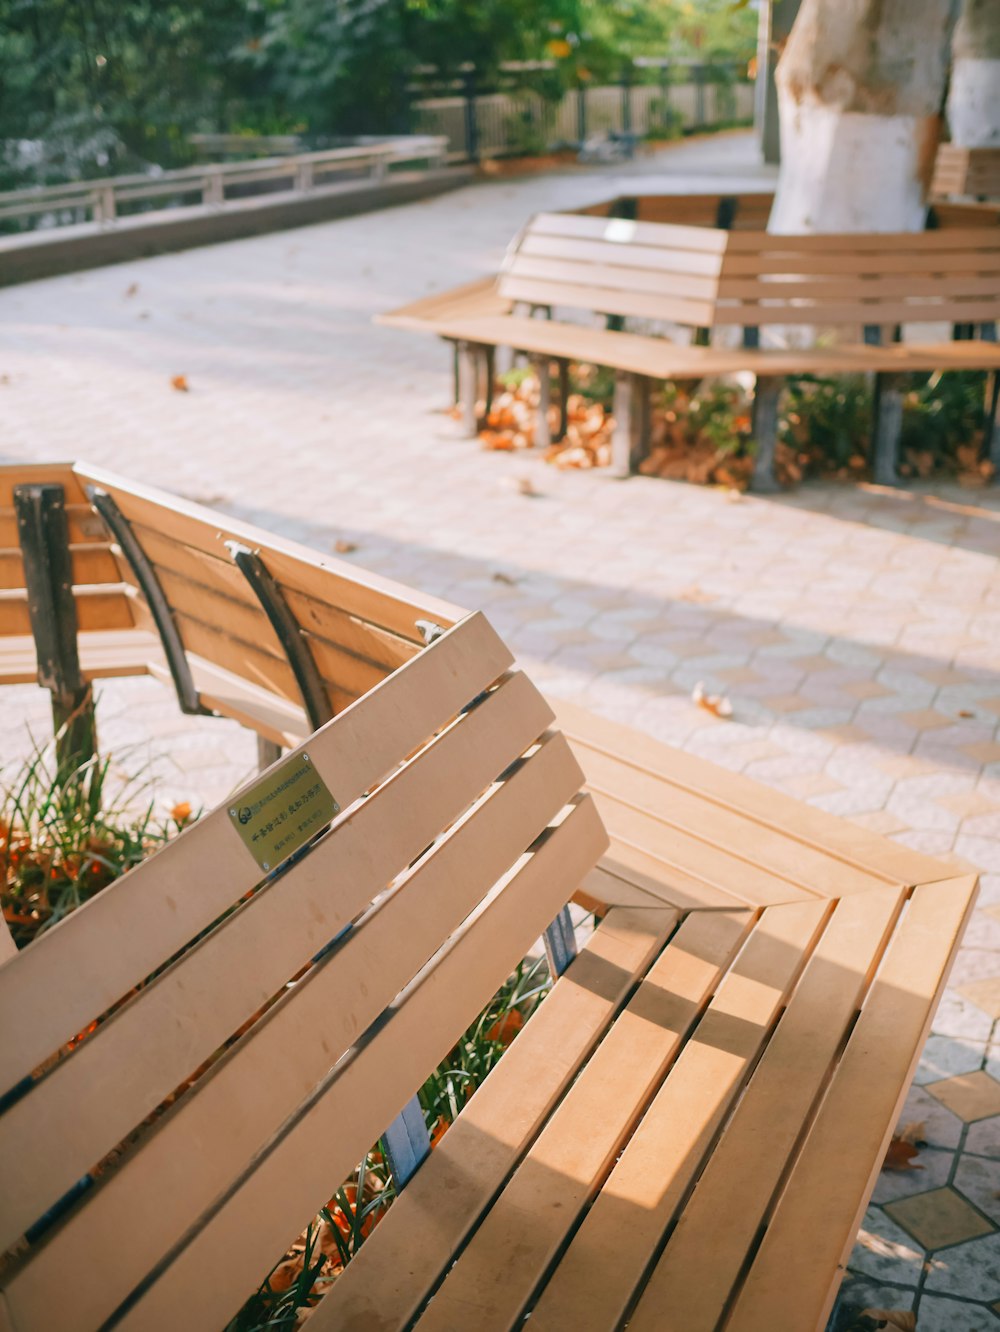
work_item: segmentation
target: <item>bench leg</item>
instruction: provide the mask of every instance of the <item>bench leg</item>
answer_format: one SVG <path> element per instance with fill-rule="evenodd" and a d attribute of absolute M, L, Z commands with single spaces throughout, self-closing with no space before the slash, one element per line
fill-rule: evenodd
<path fill-rule="evenodd" d="M 458 371 L 458 399 L 461 410 L 461 428 L 465 437 L 474 438 L 478 432 L 478 421 L 476 409 L 479 383 L 478 362 L 478 350 L 475 345 L 461 340 L 457 345 Z"/>
<path fill-rule="evenodd" d="M 561 441 L 565 438 L 568 428 L 569 368 L 569 362 L 561 358 L 558 362 L 559 396 L 559 402 L 560 418 L 556 437 L 557 441 Z"/>
<path fill-rule="evenodd" d="M 13 488 L 18 538 L 21 550 L 32 634 L 35 642 L 39 684 L 50 690 L 56 743 L 56 765 L 60 781 L 97 754 L 96 723 L 91 685 L 81 677 L 77 637 L 78 625 L 73 591 L 73 578 L 64 490 L 59 484 L 25 484 Z"/>
<path fill-rule="evenodd" d="M 532 358 L 532 366 L 538 378 L 539 386 L 539 396 L 534 437 L 535 447 L 548 448 L 552 441 L 549 423 L 549 412 L 551 396 L 551 368 L 549 359 L 545 356 Z"/>
<path fill-rule="evenodd" d="M 486 346 L 481 349 L 480 362 L 481 373 L 483 378 L 481 397 L 484 403 L 484 416 L 488 416 L 492 408 L 496 370 L 496 348 L 492 346 Z"/>
<path fill-rule="evenodd" d="M 430 1152 L 430 1140 L 423 1111 L 415 1095 L 381 1136 L 397 1189 L 402 1189 Z"/>
<path fill-rule="evenodd" d="M 755 459 L 750 489 L 755 493 L 764 494 L 778 493 L 781 489 L 775 474 L 775 458 L 777 438 L 779 400 L 784 381 L 781 377 L 758 377 L 756 383 L 752 417 L 752 432 L 755 448 Z"/>
<path fill-rule="evenodd" d="M 1000 476 L 1000 419 L 998 419 L 998 403 L 1000 403 L 1000 372 L 995 371 L 987 378 L 986 401 L 986 412 L 984 424 L 984 450 L 986 458 L 997 468 L 996 476 Z"/>
<path fill-rule="evenodd" d="M 878 373 L 875 379 L 874 415 L 873 424 L 873 477 L 876 484 L 895 487 L 899 481 L 897 470 L 899 445 L 902 427 L 903 403 L 902 378 L 898 375 L 887 373 Z"/>
<path fill-rule="evenodd" d="M 619 371 L 616 375 L 613 411 L 615 426 L 611 442 L 612 457 L 609 471 L 612 476 L 624 478 L 630 476 L 647 452 L 649 433 L 650 381 L 646 377 L 629 372 Z"/>

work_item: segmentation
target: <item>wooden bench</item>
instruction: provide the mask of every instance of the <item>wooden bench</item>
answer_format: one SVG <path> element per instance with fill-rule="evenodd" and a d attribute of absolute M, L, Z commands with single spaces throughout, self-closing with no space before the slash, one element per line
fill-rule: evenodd
<path fill-rule="evenodd" d="M 533 218 L 513 242 L 497 282 L 435 295 L 380 317 L 387 324 L 434 332 L 458 345 L 463 422 L 470 435 L 478 429 L 477 401 L 489 402 L 491 379 L 486 349 L 508 345 L 531 356 L 539 365 L 542 394 L 535 441 L 548 442 L 549 362 L 559 362 L 564 404 L 569 361 L 604 365 L 617 370 L 612 469 L 623 476 L 633 469 L 647 446 L 650 381 L 752 373 L 758 383 L 754 406 L 755 486 L 773 490 L 778 398 L 785 376 L 875 373 L 874 470 L 878 482 L 894 483 L 902 418 L 903 376 L 911 372 L 956 369 L 1000 370 L 996 325 L 1000 310 L 1000 230 L 993 225 L 941 227 L 915 235 L 778 236 L 755 230 L 731 230 L 565 214 L 543 214 Z M 987 399 L 987 454 L 1000 464 L 996 376 Z M 793 345 L 804 328 L 843 329 L 848 340 L 801 347 Z M 949 325 L 953 339 L 901 340 L 902 330 L 926 324 Z M 790 345 L 762 345 L 773 331 Z M 625 320 L 639 321 L 640 331 L 626 331 Z"/>
<path fill-rule="evenodd" d="M 931 189 L 932 195 L 942 197 L 970 197 L 982 200 L 1000 200 L 1000 148 L 966 148 L 950 143 L 939 145 L 936 157 Z"/>
<path fill-rule="evenodd" d="M 115 501 L 161 572 L 197 556 L 219 581 L 233 531 L 283 587 L 372 635 L 392 606 L 403 662 L 372 664 L 377 679 L 353 695 L 330 658 L 324 687 L 336 715 L 315 733 L 290 675 L 240 676 L 236 612 L 213 602 L 222 665 L 185 647 L 185 659 L 212 682 L 209 697 L 274 744 L 308 737 L 259 780 L 0 967 L 0 1096 L 0 1167 L 4 1244 L 18 1249 L 0 1276 L 0 1325 L 22 1332 L 106 1327 L 219 1329 L 382 1133 L 404 1192 L 310 1319 L 317 1328 L 514 1328 L 528 1309 L 541 1328 L 651 1327 L 761 1329 L 786 1326 L 789 1291 L 795 1291 L 795 1330 L 823 1327 L 975 894 L 975 878 L 564 704 L 553 715 L 480 614 L 469 616 L 166 495 L 78 465 L 68 477 Z M 433 1154 L 413 1094 L 545 927 L 556 986 Z M 315 805 L 334 824 L 316 843 L 269 855 L 239 836 L 239 815 L 308 776 L 305 759 L 338 806 Z M 135 616 L 134 634 L 150 634 L 145 591 L 134 583 L 123 547 L 104 539 Z M 578 957 L 564 907 L 572 897 L 601 920 Z M 233 581 L 197 584 L 223 601 L 250 605 Z M 67 1055 L 65 1045 L 128 995 L 129 999 Z M 452 621 L 421 633 L 414 622 L 429 610 Z M 218 1061 L 202 1067 L 246 1022 L 251 1024 Z M 47 1227 L 35 1223 L 62 1203 L 66 1213 Z M 167 600 L 181 636 L 188 616 Z"/>

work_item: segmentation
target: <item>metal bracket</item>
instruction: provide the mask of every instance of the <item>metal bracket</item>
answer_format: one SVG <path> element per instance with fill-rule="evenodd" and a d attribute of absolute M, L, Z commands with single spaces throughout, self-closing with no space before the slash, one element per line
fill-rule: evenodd
<path fill-rule="evenodd" d="M 277 584 L 257 553 L 235 541 L 227 541 L 226 547 L 257 598 L 277 636 L 299 688 L 311 730 L 315 731 L 332 719 L 333 713 L 324 685 L 306 641 Z"/>
<path fill-rule="evenodd" d="M 544 933 L 545 950 L 551 974 L 555 978 L 563 974 L 577 954 L 576 942 L 571 915 L 568 906 L 562 909 Z"/>
<path fill-rule="evenodd" d="M 134 534 L 130 524 L 110 494 L 96 486 L 86 486 L 87 497 L 110 531 L 132 571 L 145 597 L 159 634 L 182 713 L 190 715 L 215 715 L 203 706 L 195 686 L 186 654 L 172 611 L 151 563 Z"/>
<path fill-rule="evenodd" d="M 423 619 L 417 619 L 414 623 L 424 641 L 425 646 L 429 646 L 438 639 L 443 636 L 445 632 L 444 628 L 435 622 Z"/>

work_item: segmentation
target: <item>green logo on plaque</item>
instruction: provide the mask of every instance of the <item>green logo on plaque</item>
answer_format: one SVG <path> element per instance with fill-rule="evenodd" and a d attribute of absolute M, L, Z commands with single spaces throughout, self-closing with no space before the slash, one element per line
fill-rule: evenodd
<path fill-rule="evenodd" d="M 341 808 L 305 753 L 296 753 L 272 767 L 264 777 L 239 793 L 229 811 L 230 820 L 244 844 L 264 871 L 273 870 L 331 822 Z"/>

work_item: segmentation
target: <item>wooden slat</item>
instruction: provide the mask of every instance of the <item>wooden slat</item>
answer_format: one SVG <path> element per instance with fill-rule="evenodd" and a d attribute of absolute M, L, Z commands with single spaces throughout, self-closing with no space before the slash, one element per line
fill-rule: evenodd
<path fill-rule="evenodd" d="M 665 1231 L 695 1179 L 718 1129 L 745 1085 L 755 1061 L 831 910 L 829 903 L 813 901 L 766 909 L 712 1000 L 573 1239 L 554 1276 L 536 1306 L 530 1322 L 540 1328 L 617 1328 Z M 564 1311 L 570 1306 L 582 1316 L 579 1324 L 568 1319 Z"/>
<path fill-rule="evenodd" d="M 581 776 L 563 737 L 553 736 L 507 781 L 488 794 L 459 826 L 344 938 L 336 951 L 290 990 L 264 1020 L 253 1027 L 216 1070 L 179 1103 L 178 1108 L 83 1205 L 12 1284 L 15 1302 L 23 1289 L 45 1290 L 67 1263 L 96 1268 L 102 1308 L 87 1311 L 93 1322 L 112 1309 L 235 1179 L 327 1075 L 332 1066 L 386 1008 L 575 794 Z M 376 808 L 377 796 L 362 806 L 344 846 L 322 858 L 322 844 L 310 854 L 311 876 L 317 885 L 334 870 L 327 896 L 349 886 L 357 898 L 375 895 L 384 885 L 384 866 L 413 856 L 413 847 L 398 836 L 399 812 Z M 105 1078 L 121 1084 L 123 1061 L 146 1062 L 157 1078 L 173 1026 L 217 1023 L 211 1009 L 247 962 L 214 963 L 217 981 L 208 989 L 211 972 L 206 958 L 201 964 L 205 982 L 187 975 L 171 1001 L 162 994 L 157 1003 L 167 1021 L 136 1017 L 139 1050 L 104 1051 Z M 74 1137 L 81 1133 L 68 1084 L 45 1098 L 45 1083 L 21 1105 L 42 1110 L 34 1128 L 57 1144 L 69 1118 Z M 90 1069 L 77 1075 L 82 1085 L 101 1089 L 105 1115 L 129 1123 L 120 1095 L 104 1082 L 92 1060 Z M 153 1196 L 160 1202 L 109 1272 L 101 1263 L 109 1245 L 117 1248 Z M 286 884 L 280 934 L 294 933 L 296 921 L 288 916 L 292 885 Z M 311 903 L 295 902 L 294 915 L 316 915 L 323 896 L 314 890 Z M 315 935 L 344 927 L 330 911 Z M 91 1094 L 85 1116 L 96 1123 L 101 1113 Z M 265 957 L 272 976 L 284 973 L 270 954 Z M 375 845 L 385 864 L 365 863 Z M 377 1118 L 370 1125 L 371 1141 L 385 1128 Z M 201 1054 L 189 1043 L 185 1056 L 195 1062 Z M 235 918 L 212 938 L 233 933 Z M 446 769 L 458 791 L 464 777 Z M 284 944 L 285 964 L 300 965 Z M 138 1086 L 142 1073 L 132 1068 L 127 1076 Z M 97 1036 L 81 1048 L 81 1055 L 99 1043 Z M 264 956 L 259 939 L 249 956 Z M 400 799 L 418 805 L 412 790 Z M 395 842 L 396 861 L 384 843 Z M 429 806 L 425 816 L 437 827 Z"/>
<path fill-rule="evenodd" d="M 94 546 L 71 547 L 71 560 L 74 584 L 120 583 L 122 579 L 116 562 L 109 548 Z M 25 587 L 23 565 L 20 549 L 0 550 L 0 589 L 21 589 Z"/>
<path fill-rule="evenodd" d="M 11 1087 L 157 967 L 260 880 L 260 871 L 247 852 L 226 855 L 226 874 L 205 882 L 205 858 L 216 844 L 218 826 L 229 818 L 222 808 L 187 829 L 172 846 L 169 866 L 153 857 L 145 868 L 148 889 L 140 895 L 132 892 L 132 874 L 116 881 L 21 953 L 15 962 L 0 969 L 0 1016 L 13 1014 L 27 1001 L 36 1013 L 31 1023 L 20 1022 L 0 1046 L 0 1089 Z M 317 771 L 345 810 L 511 665 L 510 655 L 483 616 L 470 617 L 376 688 L 361 704 L 351 707 L 308 740 L 308 753 Z M 177 886 L 194 881 L 204 883 L 199 894 L 180 894 Z"/>
<path fill-rule="evenodd" d="M 623 244 L 637 243 L 666 248 L 688 249 L 713 254 L 721 254 L 727 249 L 728 232 L 702 227 L 639 222 L 621 219 L 592 218 L 580 215 L 547 213 L 538 215 L 530 222 L 528 230 L 538 234 L 606 240 Z"/>
<path fill-rule="evenodd" d="M 596 262 L 588 262 L 566 256 L 557 259 L 518 253 L 506 269 L 503 282 L 513 277 L 583 285 L 597 289 L 599 293 L 595 298 L 595 307 L 605 308 L 604 303 L 618 293 L 640 291 L 711 302 L 716 296 L 717 279 L 691 275 L 682 262 L 675 263 L 672 270 L 667 264 L 651 269 L 617 264 L 618 255 L 625 252 L 620 248 L 608 246 Z"/>
<path fill-rule="evenodd" d="M 696 878 L 713 889 L 731 906 L 763 906 L 813 897 L 812 893 L 783 878 L 776 877 L 770 870 L 745 856 L 734 855 L 716 845 L 688 834 L 679 826 L 650 817 L 603 790 L 594 791 L 598 808 L 612 838 L 616 844 L 621 842 L 647 853 L 661 863 L 667 875 L 674 870 Z M 698 905 L 717 905 L 717 900 L 706 899 Z"/>
<path fill-rule="evenodd" d="M 791 841 L 823 852 L 838 862 L 889 884 L 912 884 L 942 876 L 940 862 L 719 767 L 561 700 L 557 702 L 558 723 L 579 753 L 582 767 L 587 771 L 587 751 L 598 751 L 618 758 L 641 771 L 643 769 L 726 810 L 735 811 Z"/>
<path fill-rule="evenodd" d="M 810 253 L 831 254 L 840 252 L 852 257 L 868 253 L 889 255 L 902 254 L 924 261 L 923 256 L 934 256 L 947 251 L 985 251 L 995 255 L 1000 254 L 1000 238 L 995 231 L 973 227 L 963 229 L 935 230 L 901 234 L 897 232 L 794 234 L 789 235 L 765 231 L 734 234 L 728 233 L 727 254 L 748 253 Z"/>
<path fill-rule="evenodd" d="M 591 1201 L 753 923 L 751 912 L 697 913 L 686 920 L 653 966 L 526 1156 L 419 1320 L 420 1332 L 447 1332 L 460 1327 L 475 1327 L 483 1332 L 504 1332 L 517 1325 L 519 1315 L 585 1207 Z"/>
<path fill-rule="evenodd" d="M 504 274 L 499 281 L 500 292 L 512 301 L 524 300 L 540 304 L 568 306 L 605 313 L 626 314 L 679 322 L 698 326 L 709 325 L 712 320 L 712 305 L 708 302 L 593 287 Z"/>
<path fill-rule="evenodd" d="M 929 297 L 948 298 L 955 296 L 997 297 L 1000 293 L 1000 272 L 990 274 L 959 274 L 925 277 L 900 275 L 892 276 L 863 276 L 821 280 L 796 274 L 762 275 L 758 278 L 723 278 L 718 285 L 719 300 L 746 300 L 744 301 L 806 299 L 821 302 L 841 302 L 849 298 L 858 300 L 896 298 L 913 298 L 915 306 L 920 307 L 920 301 Z"/>
<path fill-rule="evenodd" d="M 895 273 L 913 273 L 915 266 L 914 257 L 906 252 L 885 252 L 866 264 L 862 256 L 852 260 L 852 255 L 820 252 L 796 255 L 792 261 L 787 254 L 727 254 L 722 269 L 722 277 L 763 273 L 780 274 L 790 269 L 799 274 L 824 274 L 839 275 L 871 272 L 876 275 Z M 975 273 L 992 274 L 1000 269 L 1000 254 L 988 251 L 959 249 L 955 251 L 941 251 L 922 259 L 920 271 L 936 273 Z M 940 234 L 952 235 L 956 233 L 948 231 Z"/>
<path fill-rule="evenodd" d="M 845 325 L 869 322 L 909 324 L 916 323 L 993 321 L 1000 313 L 1000 297 L 930 300 L 924 302 L 882 299 L 868 301 L 860 299 L 843 303 L 808 302 L 799 304 L 794 299 L 778 304 L 774 298 L 765 303 L 717 304 L 708 321 L 715 326 L 760 326 L 775 323 L 809 325 Z"/>
<path fill-rule="evenodd" d="M 87 504 L 67 504 L 66 509 L 69 540 L 71 544 L 80 545 L 98 544 L 108 545 L 108 533 L 102 521 Z M 19 547 L 16 517 L 13 509 L 0 509 L 0 548 L 11 549 Z"/>
<path fill-rule="evenodd" d="M 611 850 L 601 863 L 608 871 L 641 887 L 658 899 L 662 905 L 683 909 L 729 909 L 747 904 L 735 898 L 730 889 L 722 889 L 698 876 L 659 858 L 650 852 L 647 844 L 625 840 L 619 831 L 611 835 Z"/>
<path fill-rule="evenodd" d="M 611 911 L 523 1030 L 379 1226 L 377 1235 L 360 1251 L 312 1316 L 318 1332 L 377 1324 L 386 1332 L 406 1325 L 552 1109 L 607 1028 L 635 982 L 675 928 L 679 916 L 673 911 L 624 908 Z"/>
<path fill-rule="evenodd" d="M 678 256 L 671 252 L 640 244 L 612 245 L 605 241 L 543 235 L 528 232 L 521 241 L 518 254 L 528 256 L 563 258 L 580 262 L 606 262 L 611 254 L 616 266 L 654 272 L 675 272 L 679 265 Z M 684 272 L 699 282 L 717 279 L 720 269 L 720 261 L 718 255 L 701 253 L 694 251 L 683 251 Z M 678 290 L 679 295 L 703 294 L 700 290 L 685 291 L 683 281 Z"/>
<path fill-rule="evenodd" d="M 689 1332 L 713 1332 L 719 1323 L 803 1129 L 831 1071 L 882 956 L 906 894 L 902 888 L 883 888 L 840 901 L 755 1071 L 753 1079 L 698 1182 L 694 1195 L 682 1214 L 629 1322 L 634 1332 L 652 1332 L 672 1320 Z"/>
<path fill-rule="evenodd" d="M 373 1127 L 389 1123 L 503 981 L 602 850 L 605 839 L 591 801 L 585 796 L 573 811 L 425 969 L 373 1038 L 342 1063 L 297 1120 L 260 1155 L 258 1167 L 230 1192 L 166 1271 L 120 1320 L 120 1332 L 175 1332 L 178 1305 L 188 1306 L 193 1289 L 200 1294 L 189 1323 L 192 1332 L 215 1332 L 252 1289 L 285 1244 L 327 1200 L 331 1180 L 344 1179 L 373 1141 Z M 322 1153 L 324 1169 L 316 1171 L 317 1154 Z"/>
<path fill-rule="evenodd" d="M 824 1327 L 862 1216 L 874 1185 L 976 895 L 974 875 L 917 887 L 894 935 L 850 1039 L 732 1311 L 729 1325 L 736 1332 L 770 1332 L 778 1325 L 790 1291 L 795 1291 L 796 1320 L 804 1330 Z"/>
<path fill-rule="evenodd" d="M 74 474 L 72 463 L 19 463 L 0 465 L 0 509 L 12 509 L 14 502 L 14 490 L 18 485 L 33 484 L 59 484 L 65 486 L 67 503 L 82 504 L 86 502 L 81 488 Z"/>
<path fill-rule="evenodd" d="M 578 740 L 576 745 L 586 775 L 588 787 L 598 798 L 599 809 L 604 798 L 629 806 L 668 828 L 709 844 L 787 883 L 791 890 L 783 900 L 794 900 L 803 895 L 835 896 L 884 883 L 884 879 L 833 858 L 824 851 L 790 839 L 784 830 L 763 825 L 760 821 L 691 790 L 677 782 L 665 781 L 659 776 L 622 758 L 590 747 Z"/>
<path fill-rule="evenodd" d="M 104 585 L 92 586 L 78 586 L 74 588 L 74 599 L 79 630 L 88 632 L 131 628 L 135 622 L 130 599 L 118 584 L 113 591 Z M 31 635 L 31 626 L 26 592 L 22 589 L 0 591 L 0 637 Z"/>
<path fill-rule="evenodd" d="M 294 543 L 263 532 L 247 524 L 228 518 L 222 521 L 219 514 L 145 486 L 128 483 L 108 472 L 76 467 L 81 480 L 101 486 L 113 495 L 128 520 L 158 530 L 165 536 L 219 557 L 225 556 L 225 540 L 235 540 L 259 550 L 270 572 L 281 584 L 308 593 L 316 571 L 322 571 L 332 597 L 345 613 L 360 616 L 419 643 L 420 637 L 413 624 L 416 618 L 428 618 L 447 628 L 461 618 L 461 610 L 438 599 L 414 593 L 400 585 Z"/>
<path fill-rule="evenodd" d="M 139 629 L 81 634 L 78 641 L 82 676 L 87 680 L 145 674 L 152 663 L 162 656 L 158 639 Z M 37 662 L 34 640 L 29 636 L 0 639 L 0 682 L 7 684 L 37 683 Z"/>

